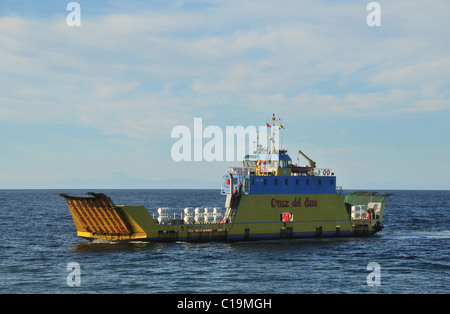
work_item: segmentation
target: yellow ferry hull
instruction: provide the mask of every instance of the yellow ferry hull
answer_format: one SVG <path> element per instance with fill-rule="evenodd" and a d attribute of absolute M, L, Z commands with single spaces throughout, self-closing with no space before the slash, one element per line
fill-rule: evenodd
<path fill-rule="evenodd" d="M 375 219 L 351 219 L 342 194 L 320 194 L 282 195 L 278 194 L 268 195 L 242 195 L 235 213 L 232 222 L 212 223 L 185 223 L 181 220 L 173 220 L 163 224 L 158 223 L 143 206 L 134 206 L 114 205 L 110 198 L 103 194 L 89 193 L 95 197 L 82 198 L 61 195 L 67 199 L 77 232 L 78 236 L 88 239 L 98 239 L 114 241 L 131 241 L 135 240 L 164 242 L 171 241 L 203 242 L 210 241 L 242 241 L 272 239 L 281 239 L 311 237 L 330 237 L 363 236 L 374 234 L 381 229 L 384 209 L 384 197 L 381 203 L 380 215 Z M 367 197 L 363 200 L 357 200 L 361 203 L 368 202 L 372 200 Z"/>

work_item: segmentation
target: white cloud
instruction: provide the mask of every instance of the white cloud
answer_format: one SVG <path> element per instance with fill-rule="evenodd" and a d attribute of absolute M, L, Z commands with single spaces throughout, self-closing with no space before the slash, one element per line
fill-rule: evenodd
<path fill-rule="evenodd" d="M 107 84 L 102 83 L 95 87 L 93 94 L 95 98 L 106 99 L 120 96 L 121 94 L 130 92 L 134 91 L 139 84 L 137 83 L 125 83 L 125 84 L 119 81 L 115 81 L 117 82 L 111 82 Z"/>

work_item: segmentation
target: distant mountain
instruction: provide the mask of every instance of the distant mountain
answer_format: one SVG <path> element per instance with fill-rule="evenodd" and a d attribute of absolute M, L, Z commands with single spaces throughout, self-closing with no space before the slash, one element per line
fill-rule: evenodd
<path fill-rule="evenodd" d="M 154 189 L 171 189 L 219 189 L 221 184 L 221 180 L 214 181 L 195 179 L 177 179 L 155 180 L 136 178 L 120 172 L 115 172 L 102 177 L 89 179 L 84 179 L 74 178 L 61 180 L 57 182 L 47 184 L 46 188 L 86 189 Z"/>

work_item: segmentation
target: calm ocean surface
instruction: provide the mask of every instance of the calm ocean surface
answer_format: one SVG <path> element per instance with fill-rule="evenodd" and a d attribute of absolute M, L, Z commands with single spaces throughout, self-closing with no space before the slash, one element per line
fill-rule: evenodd
<path fill-rule="evenodd" d="M 450 191 L 380 191 L 394 194 L 387 199 L 383 230 L 376 235 L 368 238 L 291 240 L 229 243 L 98 243 L 88 242 L 76 236 L 76 230 L 66 202 L 58 193 L 82 196 L 87 190 L 0 190 L 0 293 L 208 293 L 280 294 L 313 293 L 450 293 Z M 187 206 L 223 207 L 225 198 L 216 190 L 93 190 L 109 195 L 116 204 L 143 205 L 151 211 L 164 206 L 182 209 Z M 66 280 L 71 271 L 66 268 L 73 261 L 81 266 L 81 286 L 69 287 Z M 371 272 L 366 266 L 373 261 L 380 265 L 380 286 L 368 286 L 367 278 Z"/>

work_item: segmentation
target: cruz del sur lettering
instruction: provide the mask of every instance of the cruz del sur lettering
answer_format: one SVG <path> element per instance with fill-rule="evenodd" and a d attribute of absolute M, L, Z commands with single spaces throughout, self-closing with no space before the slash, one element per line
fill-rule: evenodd
<path fill-rule="evenodd" d="M 313 200 L 308 197 L 307 196 L 305 200 L 303 203 L 301 197 L 299 197 L 294 199 L 291 206 L 289 200 L 281 200 L 274 198 L 272 198 L 271 202 L 271 206 L 272 208 L 279 207 L 285 208 L 290 206 L 295 207 L 318 207 L 318 200 Z"/>

